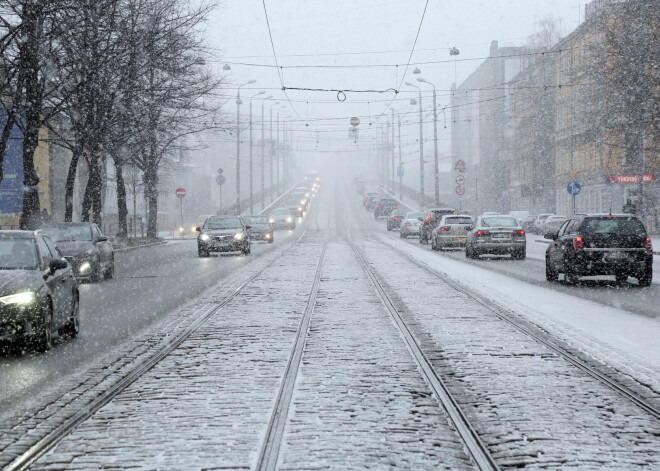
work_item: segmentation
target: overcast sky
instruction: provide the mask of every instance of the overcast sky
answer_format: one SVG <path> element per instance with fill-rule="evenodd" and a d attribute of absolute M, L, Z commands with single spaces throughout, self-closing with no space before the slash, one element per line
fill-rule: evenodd
<path fill-rule="evenodd" d="M 266 114 L 275 100 L 285 104 L 280 113 L 292 120 L 299 150 L 314 150 L 317 135 L 324 149 L 349 149 L 353 143 L 348 139 L 349 117 L 360 116 L 362 143 L 372 142 L 377 134 L 377 118 L 395 97 L 394 107 L 403 113 L 411 109 L 409 98 L 418 94 L 417 90 L 403 85 L 407 80 L 424 87 L 424 108 L 431 107 L 431 87 L 415 81 L 420 76 L 435 84 L 438 91 L 438 105 L 443 107 L 449 100 L 449 90 L 456 77 L 459 84 L 488 56 L 491 40 L 498 40 L 501 46 L 523 45 L 534 29 L 535 18 L 552 14 L 564 20 L 565 33 L 570 33 L 583 19 L 585 1 L 567 0 L 429 0 L 412 58 L 411 53 L 427 0 L 331 0 L 265 0 L 274 48 L 281 71 L 281 79 L 286 87 L 351 90 L 381 90 L 385 93 L 346 92 L 346 101 L 338 102 L 336 92 L 288 91 L 289 102 L 283 91 L 277 68 L 241 64 L 258 64 L 273 66 L 275 62 L 262 0 L 225 0 L 208 24 L 209 39 L 214 49 L 214 65 L 220 71 L 225 62 L 230 64 L 228 94 L 235 96 L 235 87 L 252 79 L 258 83 L 242 87 L 241 94 L 244 98 L 261 90 L 275 98 L 266 103 Z M 415 132 L 412 115 L 405 117 L 404 141 L 408 142 Z M 448 47 L 457 47 L 460 51 L 456 65 L 449 54 Z M 254 114 L 261 114 L 261 102 L 254 99 Z M 235 114 L 234 98 L 228 102 L 227 111 Z M 411 75 L 415 67 L 421 68 L 421 75 Z M 410 63 L 405 80 L 403 74 L 410 58 Z M 400 88 L 402 93 L 396 96 L 392 90 Z M 353 66 L 336 68 L 318 66 Z M 447 147 L 448 135 L 442 138 Z M 292 66 L 317 66 L 313 68 Z"/>

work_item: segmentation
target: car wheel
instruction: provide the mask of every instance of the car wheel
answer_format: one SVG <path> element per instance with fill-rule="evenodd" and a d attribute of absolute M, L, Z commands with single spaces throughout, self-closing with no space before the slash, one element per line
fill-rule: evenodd
<path fill-rule="evenodd" d="M 400 233 L 400 238 L 403 238 L 401 239 L 405 238 L 404 234 L 401 230 Z"/>
<path fill-rule="evenodd" d="M 472 254 L 471 253 L 471 249 L 470 247 L 466 245 L 465 252 L 466 259 L 467 258 L 471 258 Z"/>
<path fill-rule="evenodd" d="M 552 269 L 546 257 L 546 280 L 550 282 L 556 282 L 558 279 L 558 272 Z"/>
<path fill-rule="evenodd" d="M 104 275 L 105 279 L 113 279 L 114 275 L 114 255 L 111 260 L 110 265 L 106 271 Z"/>
<path fill-rule="evenodd" d="M 200 249 L 198 249 L 198 256 L 201 258 L 206 258 L 210 256 L 209 251 Z"/>
<path fill-rule="evenodd" d="M 615 275 L 616 283 L 619 284 L 623 284 L 627 281 L 628 277 L 628 275 L 624 273 L 616 273 Z"/>
<path fill-rule="evenodd" d="M 437 243 L 434 237 L 433 239 L 432 237 L 431 242 L 431 248 L 433 251 L 437 251 L 438 250 Z"/>
<path fill-rule="evenodd" d="M 512 258 L 516 259 L 517 260 L 524 260 L 526 257 L 526 249 L 520 249 L 522 250 L 518 250 L 512 254 Z"/>
<path fill-rule="evenodd" d="M 101 269 L 100 260 L 95 264 L 95 268 L 93 273 L 91 276 L 91 281 L 96 282 L 100 282 L 103 278 L 104 274 Z"/>
<path fill-rule="evenodd" d="M 271 236 L 271 237 L 268 241 L 268 243 L 273 243 L 273 236 Z"/>
<path fill-rule="evenodd" d="M 579 282 L 579 278 L 578 274 L 571 270 L 569 270 L 564 273 L 564 276 L 565 280 L 568 284 L 575 285 Z"/>
<path fill-rule="evenodd" d="M 46 310 L 45 308 L 44 316 L 39 327 L 37 340 L 36 341 L 36 349 L 41 352 L 45 352 L 51 349 L 52 345 L 52 325 L 53 311 L 52 304 L 50 300 L 48 300 Z"/>
<path fill-rule="evenodd" d="M 646 287 L 650 286 L 652 282 L 652 278 L 653 274 L 652 266 L 649 264 L 647 264 L 644 274 L 638 278 L 638 282 L 639 286 Z"/>
<path fill-rule="evenodd" d="M 70 320 L 65 329 L 65 333 L 68 337 L 73 338 L 77 337 L 79 333 L 79 297 L 76 295 L 74 298 L 71 316 Z"/>

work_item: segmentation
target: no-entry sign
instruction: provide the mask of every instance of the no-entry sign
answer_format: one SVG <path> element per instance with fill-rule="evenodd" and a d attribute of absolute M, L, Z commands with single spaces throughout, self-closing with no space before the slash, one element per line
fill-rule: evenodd
<path fill-rule="evenodd" d="M 175 193 L 177 198 L 184 198 L 186 195 L 186 190 L 183 188 L 177 188 Z"/>
<path fill-rule="evenodd" d="M 360 123 L 360 119 L 357 117 L 352 117 L 350 120 L 350 124 L 353 126 L 358 126 Z"/>

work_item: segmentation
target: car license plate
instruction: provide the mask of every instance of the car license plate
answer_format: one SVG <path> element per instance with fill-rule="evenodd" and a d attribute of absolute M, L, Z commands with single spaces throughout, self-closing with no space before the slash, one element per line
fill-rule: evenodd
<path fill-rule="evenodd" d="M 509 238 L 508 234 L 504 233 L 495 233 L 491 236 L 494 238 L 501 238 L 499 239 Z"/>
<path fill-rule="evenodd" d="M 603 253 L 603 257 L 607 260 L 618 260 L 627 259 L 628 257 L 628 253 L 624 252 L 605 252 Z"/>
<path fill-rule="evenodd" d="M 465 242 L 466 240 L 466 238 L 464 237 L 458 237 L 454 238 L 454 241 L 457 242 Z"/>

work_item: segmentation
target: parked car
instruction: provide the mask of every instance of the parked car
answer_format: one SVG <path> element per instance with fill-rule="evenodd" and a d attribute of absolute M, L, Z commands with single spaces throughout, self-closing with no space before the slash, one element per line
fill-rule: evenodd
<path fill-rule="evenodd" d="M 384 218 L 389 217 L 393 209 L 397 209 L 400 206 L 397 200 L 390 198 L 380 198 L 376 203 L 374 210 L 374 218 Z"/>
<path fill-rule="evenodd" d="M 273 234 L 273 227 L 269 222 L 267 217 L 263 215 L 246 215 L 241 217 L 245 224 L 250 227 L 249 232 L 251 240 L 263 240 L 272 243 L 274 239 Z"/>
<path fill-rule="evenodd" d="M 420 233 L 420 227 L 427 213 L 419 212 L 407 212 L 405 216 L 401 221 L 400 226 L 400 238 L 406 238 L 410 236 L 414 236 L 419 237 Z"/>
<path fill-rule="evenodd" d="M 114 275 L 114 251 L 112 243 L 102 233 L 97 224 L 86 222 L 64 222 L 43 225 L 41 229 L 54 241 L 58 248 L 71 265 L 75 277 L 80 281 L 98 281 L 102 279 L 111 279 Z"/>
<path fill-rule="evenodd" d="M 289 208 L 277 208 L 272 210 L 268 218 L 269 223 L 273 226 L 274 229 L 282 228 L 289 229 L 295 229 L 296 227 L 295 215 L 292 215 Z"/>
<path fill-rule="evenodd" d="M 197 240 L 199 257 L 208 257 L 211 252 L 239 252 L 247 256 L 251 252 L 249 226 L 244 223 L 241 217 L 237 216 L 215 216 L 207 219 L 202 227 L 196 228 L 199 233 Z"/>
<path fill-rule="evenodd" d="M 427 216 L 424 220 L 420 227 L 420 243 L 424 244 L 428 244 L 431 238 L 431 234 L 433 229 L 438 225 L 443 215 L 452 215 L 456 214 L 456 210 L 453 208 L 436 208 L 430 210 Z"/>
<path fill-rule="evenodd" d="M 471 258 L 477 258 L 481 255 L 486 254 L 495 254 L 499 255 L 510 254 L 513 259 L 524 259 L 526 256 L 526 239 L 525 232 L 514 217 L 506 215 L 498 215 L 496 216 L 480 216 L 477 220 L 472 230 L 468 232 L 466 243 L 466 257 Z"/>
<path fill-rule="evenodd" d="M 387 218 L 387 231 L 391 231 L 400 229 L 401 221 L 405 216 L 406 213 L 402 210 L 398 208 L 391 210 L 388 220 Z"/>
<path fill-rule="evenodd" d="M 0 231 L 0 340 L 13 342 L 18 341 L 31 341 L 38 350 L 45 351 L 51 349 L 53 332 L 74 337 L 79 333 L 79 294 L 77 281 L 73 275 L 72 268 L 51 239 L 42 230 L 37 231 Z"/>
<path fill-rule="evenodd" d="M 442 217 L 441 221 L 437 227 L 433 229 L 431 239 L 431 245 L 433 250 L 442 250 L 448 247 L 460 247 L 464 248 L 466 246 L 467 234 L 474 226 L 474 221 L 469 215 L 447 215 Z"/>
<path fill-rule="evenodd" d="M 543 224 L 545 220 L 546 219 L 550 216 L 554 216 L 553 215 L 552 213 L 542 213 L 537 215 L 535 222 L 535 226 L 534 233 L 539 234 L 546 234 L 543 230 Z"/>
<path fill-rule="evenodd" d="M 582 216 L 576 216 L 565 221 L 558 231 L 546 233 L 544 237 L 552 241 L 546 251 L 546 280 L 557 281 L 559 274 L 563 274 L 566 281 L 572 284 L 577 283 L 580 276 L 613 275 L 618 283 L 624 283 L 630 277 L 637 278 L 640 286 L 651 286 L 653 257 L 651 240 L 640 220 L 636 217 L 629 214 L 609 215 L 591 214 Z"/>
<path fill-rule="evenodd" d="M 542 232 L 543 234 L 551 232 L 557 232 L 559 229 L 568 218 L 565 216 L 557 215 L 548 216 L 544 221 L 542 225 Z"/>

